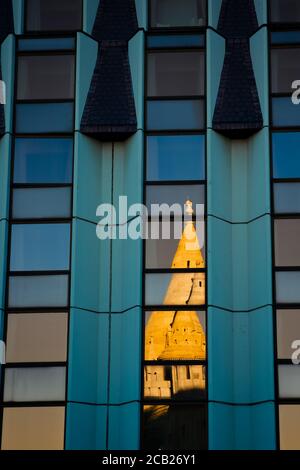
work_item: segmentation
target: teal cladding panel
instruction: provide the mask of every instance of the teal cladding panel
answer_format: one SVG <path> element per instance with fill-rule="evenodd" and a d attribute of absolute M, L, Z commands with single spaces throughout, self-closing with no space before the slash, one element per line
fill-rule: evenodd
<path fill-rule="evenodd" d="M 143 28 L 147 31 L 148 25 L 148 0 L 135 0 L 138 23 L 139 28 Z"/>
<path fill-rule="evenodd" d="M 120 406 L 113 406 L 109 408 L 109 428 L 108 432 L 109 438 L 109 449 L 114 450 L 139 450 L 140 430 L 140 407 L 139 403 L 131 403 Z"/>
<path fill-rule="evenodd" d="M 108 355 L 109 341 L 109 320 L 107 314 L 95 314 L 90 312 L 71 308 L 70 317 L 69 346 L 68 390 L 68 401 L 89 403 L 94 404 L 103 404 L 107 403 Z"/>
<path fill-rule="evenodd" d="M 213 31 L 209 29 L 207 31 L 207 53 L 206 51 L 207 62 L 207 127 L 210 128 L 212 127 L 212 123 L 219 87 L 221 75 L 222 72 L 225 54 L 225 39 Z"/>
<path fill-rule="evenodd" d="M 145 35 L 143 31 L 139 31 L 129 42 L 128 47 L 129 60 L 132 80 L 133 91 L 134 95 L 136 112 L 137 118 L 137 129 L 143 129 L 144 125 L 144 59 Z"/>
<path fill-rule="evenodd" d="M 141 363 L 142 359 L 141 344 L 142 312 L 142 308 L 135 308 L 122 314 L 112 314 L 111 319 L 110 363 L 111 370 L 110 375 L 110 391 L 109 402 L 113 404 L 117 404 L 136 400 L 140 400 L 141 392 Z"/>
<path fill-rule="evenodd" d="M 13 5 L 14 23 L 15 34 L 19 35 L 23 34 L 24 28 L 24 18 L 25 4 L 25 0 L 12 0 Z"/>
<path fill-rule="evenodd" d="M 274 403 L 271 402 L 253 406 L 232 406 L 223 404 L 209 403 L 209 450 L 276 450 L 275 417 L 275 412 Z"/>
<path fill-rule="evenodd" d="M 258 22 L 259 26 L 261 26 L 263 24 L 267 23 L 267 4 L 268 0 L 254 0 L 256 11 Z"/>
<path fill-rule="evenodd" d="M 216 29 L 218 25 L 221 8 L 222 2 L 222 0 L 208 0 L 208 25 Z"/>
<path fill-rule="evenodd" d="M 269 59 L 268 38 L 268 31 L 267 27 L 262 28 L 255 34 L 250 38 L 250 49 L 254 73 L 255 75 L 258 93 L 260 101 L 261 108 L 263 116 L 263 120 L 264 126 L 269 125 L 269 87 L 268 64 Z"/>
<path fill-rule="evenodd" d="M 76 62 L 77 60 L 76 69 L 76 102 L 75 125 L 75 130 L 80 130 L 80 125 L 82 116 L 85 106 L 97 58 L 98 47 L 98 43 L 89 37 L 81 33 L 77 33 L 77 55 Z"/>
<path fill-rule="evenodd" d="M 83 30 L 89 34 L 92 34 L 94 24 L 98 7 L 99 5 L 99 0 L 83 0 Z"/>
<path fill-rule="evenodd" d="M 9 35 L 2 44 L 1 49 L 2 80 L 5 82 L 6 90 L 6 103 L 4 107 L 5 117 L 5 124 L 6 132 L 12 132 L 13 116 L 14 85 L 14 79 L 15 47 L 15 39 L 13 35 Z"/>
<path fill-rule="evenodd" d="M 76 404 L 70 403 L 67 405 L 66 428 L 66 450 L 106 450 L 106 434 L 107 410 L 107 406 L 93 406 L 81 404 Z"/>

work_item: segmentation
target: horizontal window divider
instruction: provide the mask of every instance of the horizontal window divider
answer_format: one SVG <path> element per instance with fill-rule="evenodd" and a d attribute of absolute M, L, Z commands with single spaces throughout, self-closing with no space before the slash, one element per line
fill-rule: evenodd
<path fill-rule="evenodd" d="M 300 22 L 289 23 L 285 22 L 274 22 L 270 21 L 269 24 L 269 29 L 270 33 L 277 32 L 288 32 L 291 30 L 299 30 L 300 26 Z"/>
<path fill-rule="evenodd" d="M 277 132 L 300 132 L 300 126 L 279 126 L 277 127 L 270 124 L 270 127 L 272 131 Z M 299 111 L 300 113 L 300 110 Z"/>
<path fill-rule="evenodd" d="M 278 367 L 280 365 L 292 365 L 292 366 L 296 364 L 293 364 L 291 357 L 290 359 L 277 359 L 277 363 Z"/>
<path fill-rule="evenodd" d="M 272 93 L 271 98 L 291 98 L 292 94 L 294 91 L 291 87 L 290 91 L 284 92 Z"/>
<path fill-rule="evenodd" d="M 148 33 L 148 34 L 157 33 L 168 33 L 181 34 L 197 32 L 200 33 L 205 34 L 207 28 L 207 24 L 202 26 L 194 27 L 153 27 L 149 26 Z"/>
<path fill-rule="evenodd" d="M 164 181 L 158 180 L 160 181 L 146 181 L 145 184 L 147 186 L 168 186 L 179 185 L 183 186 L 192 185 L 204 185 L 206 184 L 206 180 L 170 180 Z"/>
<path fill-rule="evenodd" d="M 300 266 L 274 266 L 275 272 L 288 272 L 286 271 L 292 272 L 296 272 L 300 271 Z"/>
<path fill-rule="evenodd" d="M 56 104 L 69 103 L 73 103 L 75 102 L 74 98 L 70 99 L 38 99 L 32 100 L 34 99 L 26 100 L 16 100 L 16 105 L 21 104 Z"/>
<path fill-rule="evenodd" d="M 183 101 L 188 100 L 203 100 L 205 99 L 205 95 L 177 95 L 175 96 L 149 96 L 145 99 L 148 101 Z"/>
<path fill-rule="evenodd" d="M 300 212 L 298 213 L 278 213 L 274 212 L 272 215 L 275 221 L 276 220 L 293 219 L 300 219 Z"/>
<path fill-rule="evenodd" d="M 6 310 L 8 315 L 14 315 L 31 314 L 56 313 L 69 314 L 69 308 L 63 307 L 62 308 L 56 307 L 50 308 L 52 307 L 44 307 L 38 308 L 40 307 L 26 308 L 7 308 Z"/>
<path fill-rule="evenodd" d="M 155 46 L 147 47 L 147 52 L 150 53 L 156 53 L 154 54 L 169 52 L 167 53 L 180 52 L 205 52 L 205 46 L 179 46 L 177 45 L 173 47 L 169 46 Z"/>
<path fill-rule="evenodd" d="M 206 273 L 207 269 L 208 268 L 198 268 L 180 269 L 182 268 L 174 269 L 169 268 L 155 269 L 145 268 L 144 272 L 146 273 L 144 274 L 172 274 L 181 273 L 185 274 L 196 273 Z"/>
<path fill-rule="evenodd" d="M 66 361 L 62 362 L 33 362 L 13 363 L 7 363 L 3 366 L 5 370 L 8 369 L 20 368 L 24 369 L 29 368 L 41 368 L 62 367 L 67 367 L 68 363 Z"/>
<path fill-rule="evenodd" d="M 300 47 L 300 41 L 298 42 L 294 42 L 286 43 L 288 42 L 281 43 L 275 42 L 277 43 L 273 43 L 271 37 L 270 42 L 271 40 L 270 47 L 271 45 L 271 50 L 282 49 L 296 49 Z M 288 30 L 287 32 L 289 32 Z"/>
<path fill-rule="evenodd" d="M 42 408 L 61 407 L 65 407 L 67 403 L 67 401 L 56 401 L 58 402 L 53 401 L 49 402 L 50 401 L 28 402 L 30 401 L 23 402 L 19 401 L 21 402 L 2 402 L 2 408 Z"/>
<path fill-rule="evenodd" d="M 178 360 L 165 360 L 167 361 L 161 360 L 156 360 L 158 361 L 152 360 L 145 360 L 144 358 L 144 366 L 175 366 L 179 365 L 183 366 L 198 365 L 207 366 L 207 360 Z"/>
<path fill-rule="evenodd" d="M 300 405 L 300 395 L 299 393 L 299 398 L 285 398 L 279 397 L 278 400 L 278 405 Z"/>
<path fill-rule="evenodd" d="M 201 305 L 197 304 L 193 305 L 189 304 L 185 304 L 185 305 L 149 305 L 150 306 L 144 305 L 143 310 L 147 312 L 154 311 L 194 311 L 196 310 L 203 311 L 207 310 L 207 304 L 203 304 Z"/>
<path fill-rule="evenodd" d="M 23 218 L 17 218 L 17 219 L 12 217 L 10 220 L 11 223 L 15 225 L 37 225 L 58 224 L 71 224 L 72 220 L 72 219 L 71 215 L 69 218 L 64 218 L 66 217 L 60 218 L 56 217 L 52 218 L 40 218 L 42 217 L 36 218 L 27 218 L 21 219 Z"/>
<path fill-rule="evenodd" d="M 79 31 L 71 30 L 70 32 L 64 31 L 49 32 L 47 31 L 36 31 L 38 32 L 33 31 L 31 32 L 29 31 L 25 33 L 18 35 L 18 40 L 33 39 L 64 39 L 68 38 L 72 39 L 76 39 L 76 33 Z M 55 37 L 52 36 L 55 34 Z"/>
<path fill-rule="evenodd" d="M 300 303 L 286 304 L 278 303 L 275 305 L 275 309 L 278 310 L 300 310 Z"/>
<path fill-rule="evenodd" d="M 70 270 L 65 270 L 61 271 L 57 270 L 52 270 L 54 271 L 10 271 L 8 275 L 12 277 L 15 276 L 24 277 L 29 276 L 27 277 L 36 276 L 53 276 L 64 275 L 68 275 L 70 274 Z"/>
<path fill-rule="evenodd" d="M 74 184 L 70 183 L 12 183 L 11 187 L 14 189 L 49 189 L 68 188 L 72 189 Z"/>
<path fill-rule="evenodd" d="M 36 56 L 44 56 L 42 57 L 49 56 L 56 56 L 60 55 L 61 56 L 70 55 L 74 56 L 75 49 L 55 49 L 47 50 L 49 49 L 43 50 L 44 49 L 34 50 L 26 50 L 26 51 L 18 49 L 17 53 L 17 57 L 26 57 L 31 56 L 29 57 Z M 39 37 L 34 39 L 41 39 L 40 36 Z"/>
<path fill-rule="evenodd" d="M 206 133 L 205 130 L 200 131 L 192 130 L 184 130 L 180 131 L 176 130 L 166 130 L 168 131 L 162 130 L 154 131 L 148 130 L 150 131 L 145 131 L 145 135 L 150 137 L 153 136 L 187 136 L 191 135 L 195 136 L 201 136 L 199 135 L 206 137 Z"/>
<path fill-rule="evenodd" d="M 273 182 L 274 184 L 279 183 L 292 183 L 297 182 L 295 183 L 300 183 L 300 178 L 273 178 Z M 300 132 L 300 129 L 299 130 Z"/>

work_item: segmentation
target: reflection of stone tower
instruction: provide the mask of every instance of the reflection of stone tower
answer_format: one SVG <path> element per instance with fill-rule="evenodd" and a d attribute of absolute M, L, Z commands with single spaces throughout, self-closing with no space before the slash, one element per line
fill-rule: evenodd
<path fill-rule="evenodd" d="M 165 359 L 167 354 L 169 355 L 168 359 L 183 359 L 192 360 L 205 358 L 205 335 L 200 321 L 195 311 L 161 311 L 152 313 L 146 326 L 145 359 L 150 360 Z M 174 273 L 171 278 L 164 300 L 164 305 L 203 305 L 205 302 L 205 275 L 202 273 L 194 273 Z M 185 227 L 177 248 L 172 264 L 172 269 L 192 268 L 205 268 L 205 263 L 202 254 L 194 224 L 192 220 L 185 223 Z M 189 200 L 186 204 L 188 216 L 192 214 L 191 202 L 190 204 Z"/>
<path fill-rule="evenodd" d="M 152 360 L 174 361 L 179 360 L 205 360 L 206 354 L 206 343 L 204 331 L 196 311 L 184 311 L 156 312 L 152 313 L 147 324 L 146 331 L 145 360 Z M 169 367 L 145 366 L 145 396 L 150 397 L 168 398 L 185 392 L 192 393 L 197 390 L 199 392 L 205 390 L 205 368 L 200 365 L 187 366 L 183 365 Z M 203 273 L 176 273 L 173 274 L 164 299 L 164 305 L 202 305 L 205 301 L 205 277 Z M 205 264 L 202 255 L 193 221 L 191 220 L 186 223 L 172 263 L 172 268 L 204 268 Z M 189 202 L 187 204 L 188 209 L 192 210 Z"/>

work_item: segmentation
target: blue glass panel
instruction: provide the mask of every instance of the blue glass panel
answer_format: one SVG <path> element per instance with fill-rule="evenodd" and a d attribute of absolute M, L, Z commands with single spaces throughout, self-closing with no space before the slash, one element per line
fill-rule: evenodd
<path fill-rule="evenodd" d="M 273 112 L 273 126 L 279 127 L 300 126 L 300 106 L 296 105 L 292 103 L 291 97 L 282 97 L 278 98 L 272 98 Z"/>
<path fill-rule="evenodd" d="M 9 281 L 9 307 L 13 308 L 40 307 L 64 307 L 68 305 L 69 277 L 68 275 L 37 275 L 33 276 L 10 276 Z"/>
<path fill-rule="evenodd" d="M 290 182 L 286 183 L 278 183 L 274 184 L 274 205 L 275 213 L 280 214 L 285 214 L 300 213 L 300 183 L 295 183 Z"/>
<path fill-rule="evenodd" d="M 75 49 L 75 38 L 56 38 L 54 39 L 23 39 L 18 41 L 18 47 L 19 51 L 37 51 L 58 50 L 71 50 Z"/>
<path fill-rule="evenodd" d="M 147 139 L 147 177 L 148 181 L 194 180 L 205 179 L 205 135 L 177 135 L 175 136 L 149 136 Z"/>
<path fill-rule="evenodd" d="M 195 130 L 204 128 L 204 100 L 158 100 L 156 101 L 148 101 L 147 118 L 148 130 Z"/>
<path fill-rule="evenodd" d="M 273 156 L 273 172 L 274 178 L 293 178 L 300 177 L 300 132 L 277 132 L 272 134 Z M 300 116 L 300 108 L 298 108 L 298 112 Z"/>
<path fill-rule="evenodd" d="M 290 31 L 286 32 L 275 32 L 271 33 L 271 43 L 274 44 L 287 44 L 300 43 L 300 31 Z"/>
<path fill-rule="evenodd" d="M 14 183 L 70 183 L 72 179 L 73 151 L 73 139 L 69 138 L 17 138 L 15 141 Z"/>
<path fill-rule="evenodd" d="M 45 104 L 18 104 L 16 107 L 16 133 L 47 133 L 72 132 L 74 125 L 73 123 L 74 119 L 74 107 L 73 103 L 49 103 Z"/>
<path fill-rule="evenodd" d="M 40 271 L 69 270 L 70 246 L 70 224 L 18 224 L 12 226 L 11 254 L 10 263 L 10 271 Z"/>
<path fill-rule="evenodd" d="M 156 35 L 148 37 L 148 48 L 181 47 L 204 47 L 205 43 L 205 39 L 204 35 Z"/>
<path fill-rule="evenodd" d="M 13 219 L 19 219 L 56 218 L 67 218 L 71 216 L 71 187 L 53 188 L 45 187 L 47 188 L 32 188 L 14 189 L 13 194 Z"/>

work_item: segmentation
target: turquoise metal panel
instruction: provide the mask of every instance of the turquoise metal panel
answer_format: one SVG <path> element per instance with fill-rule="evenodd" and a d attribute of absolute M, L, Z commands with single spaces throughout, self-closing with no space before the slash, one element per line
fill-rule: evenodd
<path fill-rule="evenodd" d="M 10 179 L 11 157 L 11 135 L 4 135 L 0 140 L 0 220 L 9 218 L 9 209 L 10 187 Z"/>
<path fill-rule="evenodd" d="M 109 312 L 110 282 L 110 240 L 98 240 L 96 233 L 96 225 L 92 223 L 76 219 L 73 221 L 72 234 L 72 262 L 71 285 L 71 306 L 75 308 L 80 308 L 98 312 Z"/>
<path fill-rule="evenodd" d="M 148 22 L 147 24 L 148 18 L 148 0 L 135 0 L 136 8 L 137 15 L 139 28 L 143 28 L 143 29 L 147 30 L 148 26 Z"/>
<path fill-rule="evenodd" d="M 230 312 L 219 309 L 209 308 L 208 313 L 208 331 L 214 332 L 208 337 L 209 364 L 208 389 L 209 393 L 209 400 L 236 404 L 253 403 L 264 401 L 274 400 L 273 340 L 272 307 L 265 307 L 249 313 L 243 312 Z M 222 364 L 219 363 L 222 356 Z"/>
<path fill-rule="evenodd" d="M 266 403 L 254 406 L 232 406 L 223 404 L 209 403 L 209 446 L 210 450 L 275 450 L 276 446 L 274 403 Z"/>
<path fill-rule="evenodd" d="M 76 104 L 75 127 L 76 130 L 80 130 L 80 124 L 91 82 L 97 58 L 98 47 L 98 43 L 89 37 L 81 33 L 77 33 L 77 44 L 76 85 Z"/>
<path fill-rule="evenodd" d="M 269 180 L 270 170 L 269 147 L 269 129 L 265 128 L 250 139 L 233 141 L 214 132 L 209 129 L 207 137 L 208 160 L 207 164 L 208 180 L 208 213 L 234 223 L 245 223 L 270 212 L 270 187 Z"/>
<path fill-rule="evenodd" d="M 66 426 L 66 450 L 105 450 L 106 446 L 106 432 L 107 410 L 107 406 L 92 406 L 81 404 L 76 404 L 70 403 L 67 405 Z"/>
<path fill-rule="evenodd" d="M 95 314 L 90 312 L 72 308 L 70 315 L 69 348 L 68 389 L 68 401 L 75 402 L 81 402 L 93 404 L 107 404 L 107 396 L 108 364 L 109 319 L 107 314 Z"/>
<path fill-rule="evenodd" d="M 221 75 L 222 70 L 224 61 L 225 53 L 225 39 L 213 31 L 209 29 L 207 31 L 207 51 L 206 55 L 207 59 L 207 126 L 208 128 L 212 127 L 212 121 L 217 97 L 218 93 Z"/>
<path fill-rule="evenodd" d="M 19 35 L 23 34 L 24 28 L 24 20 L 25 0 L 12 0 L 13 5 L 14 23 L 15 34 Z"/>
<path fill-rule="evenodd" d="M 208 25 L 214 28 L 217 28 L 219 19 L 222 2 L 222 0 L 208 0 Z"/>
<path fill-rule="evenodd" d="M 96 216 L 97 209 L 100 204 L 112 204 L 112 143 L 102 143 L 92 138 L 76 133 L 75 138 L 74 173 L 74 202 L 73 213 L 74 217 L 82 218 L 94 223 L 98 223 L 101 219 Z"/>
<path fill-rule="evenodd" d="M 15 52 L 15 39 L 13 35 L 9 35 L 2 44 L 1 49 L 2 80 L 5 82 L 6 90 L 6 103 L 4 107 L 5 117 L 5 124 L 6 132 L 12 132 L 13 112 L 14 86 L 14 74 Z"/>
<path fill-rule="evenodd" d="M 109 441 L 109 450 L 139 450 L 140 430 L 140 407 L 139 403 L 131 403 L 120 406 L 111 406 L 109 409 L 109 427 L 108 431 Z"/>
<path fill-rule="evenodd" d="M 142 359 L 141 344 L 142 308 L 135 308 L 122 314 L 111 314 L 111 331 L 110 354 L 110 389 L 109 402 L 113 404 L 117 404 L 141 399 L 141 363 Z"/>
<path fill-rule="evenodd" d="M 263 27 L 255 34 L 250 39 L 250 49 L 253 67 L 260 101 L 262 113 L 263 114 L 264 126 L 269 125 L 269 88 L 268 65 L 269 58 L 268 57 L 268 31 L 267 27 Z"/>
<path fill-rule="evenodd" d="M 1 253 L 0 262 L 0 339 L 2 338 L 3 330 L 3 321 L 4 319 L 1 313 L 1 309 L 5 309 L 5 298 L 6 276 L 6 267 L 7 253 L 8 231 L 8 222 L 5 220 L 0 220 L 0 247 Z"/>
<path fill-rule="evenodd" d="M 143 133 L 139 131 L 125 143 L 116 143 L 114 147 L 114 172 L 113 199 L 117 212 L 120 216 L 118 222 L 124 231 L 124 237 L 135 224 L 141 224 L 141 219 L 131 221 L 134 217 L 135 212 L 130 213 L 130 207 L 135 204 L 142 204 L 143 176 Z M 118 237 L 112 244 L 112 311 L 119 312 L 124 310 L 141 304 L 142 284 L 142 239 L 135 240 L 129 237 L 125 240 Z M 119 203 L 119 196 L 127 196 L 127 204 L 128 210 L 122 208 Z"/>
<path fill-rule="evenodd" d="M 83 30 L 89 34 L 92 34 L 94 24 L 98 7 L 100 2 L 98 1 L 100 0 L 83 0 Z"/>
<path fill-rule="evenodd" d="M 144 47 L 145 35 L 143 31 L 139 31 L 129 42 L 128 46 L 129 60 L 131 72 L 132 81 L 135 103 L 137 118 L 137 125 L 138 129 L 143 129 L 144 121 L 144 54 Z"/>
<path fill-rule="evenodd" d="M 261 25 L 267 23 L 267 1 L 269 0 L 254 0 L 255 4 L 256 12 L 259 25 Z"/>

